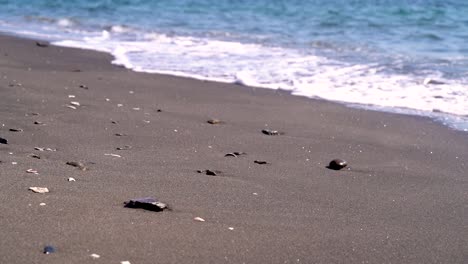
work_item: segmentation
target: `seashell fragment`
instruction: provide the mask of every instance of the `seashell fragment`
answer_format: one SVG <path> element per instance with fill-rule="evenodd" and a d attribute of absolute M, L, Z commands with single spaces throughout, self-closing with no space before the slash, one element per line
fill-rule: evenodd
<path fill-rule="evenodd" d="M 31 173 L 36 175 L 39 174 L 37 170 L 31 169 L 26 170 L 27 173 Z"/>
<path fill-rule="evenodd" d="M 262 132 L 263 134 L 271 136 L 283 135 L 285 133 L 275 130 L 263 129 Z"/>
<path fill-rule="evenodd" d="M 200 222 L 205 222 L 205 220 L 203 218 L 199 217 L 195 217 L 194 220 Z"/>
<path fill-rule="evenodd" d="M 271 164 L 266 161 L 255 160 L 254 163 L 262 165 L 269 164 Z"/>
<path fill-rule="evenodd" d="M 103 155 L 108 156 L 109 156 L 121 158 L 121 156 L 117 154 L 107 153 Z"/>
<path fill-rule="evenodd" d="M 220 120 L 216 119 L 210 119 L 212 120 L 208 120 L 207 123 L 215 125 L 213 124 L 224 124 L 224 122 Z"/>
<path fill-rule="evenodd" d="M 48 188 L 44 187 L 29 187 L 29 191 L 30 190 L 36 193 L 47 193 L 49 192 Z"/>
<path fill-rule="evenodd" d="M 14 132 L 23 132 L 23 129 L 19 128 L 10 128 L 9 131 Z"/>
<path fill-rule="evenodd" d="M 70 104 L 74 106 L 80 106 L 80 103 L 76 101 L 71 101 Z"/>

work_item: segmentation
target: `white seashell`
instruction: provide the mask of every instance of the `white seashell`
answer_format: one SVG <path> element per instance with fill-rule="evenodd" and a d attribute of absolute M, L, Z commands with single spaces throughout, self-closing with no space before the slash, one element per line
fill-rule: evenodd
<path fill-rule="evenodd" d="M 200 222 L 205 222 L 205 220 L 203 218 L 199 217 L 195 217 L 194 220 Z"/>
<path fill-rule="evenodd" d="M 44 187 L 29 187 L 29 191 L 30 190 L 36 193 L 47 193 L 49 192 L 48 188 Z"/>

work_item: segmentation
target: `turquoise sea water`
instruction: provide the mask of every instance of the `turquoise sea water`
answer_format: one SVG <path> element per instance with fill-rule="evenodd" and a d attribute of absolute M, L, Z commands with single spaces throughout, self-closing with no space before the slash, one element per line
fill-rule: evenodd
<path fill-rule="evenodd" d="M 100 50 L 113 54 L 116 63 L 137 71 L 161 73 L 265 87 L 265 88 L 290 90 L 293 94 L 340 102 L 360 107 L 411 114 L 430 116 L 454 128 L 468 131 L 468 2 L 464 0 L 380 0 L 255 0 L 175 0 L 169 1 L 113 0 L 46 1 L 0 0 L 0 31 L 52 41 L 58 45 Z"/>

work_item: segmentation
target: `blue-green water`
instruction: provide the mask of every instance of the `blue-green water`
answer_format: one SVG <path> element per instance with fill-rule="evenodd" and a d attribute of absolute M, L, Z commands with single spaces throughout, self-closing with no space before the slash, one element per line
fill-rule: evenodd
<path fill-rule="evenodd" d="M 114 63 L 123 65 L 136 71 L 155 72 L 279 89 L 290 90 L 293 94 L 335 101 L 390 111 L 432 116 L 460 129 L 468 129 L 468 2 L 464 0 L 443 1 L 439 0 L 397 0 L 391 1 L 359 0 L 282 0 L 207 0 L 137 1 L 111 0 L 50 1 L 0 0 L 0 30 L 24 36 L 52 40 L 58 45 L 86 48 L 109 52 L 115 56 Z"/>

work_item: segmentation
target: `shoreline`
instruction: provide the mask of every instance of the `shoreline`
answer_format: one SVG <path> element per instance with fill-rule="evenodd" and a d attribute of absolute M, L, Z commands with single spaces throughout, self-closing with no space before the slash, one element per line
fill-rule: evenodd
<path fill-rule="evenodd" d="M 0 137 L 8 140 L 8 144 L 0 144 L 0 186 L 2 238 L 0 245 L 0 263 L 77 263 L 90 262 L 119 263 L 126 260 L 132 263 L 207 263 L 359 263 L 363 262 L 376 263 L 464 263 L 467 249 L 464 234 L 468 183 L 465 176 L 468 147 L 466 133 L 448 129 L 428 118 L 349 108 L 341 104 L 291 95 L 286 92 L 155 74 L 138 73 L 109 64 L 110 54 L 54 46 L 37 47 L 34 40 L 0 35 L 0 111 L 2 118 Z M 124 201 L 151 195 L 170 205 L 173 211 L 151 212 L 123 207 Z M 350 170 L 333 171 L 324 167 L 335 157 L 348 160 Z M 27 190 L 33 186 L 49 187 L 51 193 L 39 194 Z M 261 129 L 278 130 L 286 134 L 278 136 L 263 135 Z M 83 163 L 90 169 L 83 171 L 66 164 L 71 161 Z M 49 255 L 41 254 L 45 245 L 54 245 L 56 252 Z M 203 175 L 196 170 L 220 171 L 217 176 Z M 223 157 L 227 152 L 247 152 L 239 157 Z M 220 119 L 225 123 L 217 125 L 207 124 L 208 119 Z M 35 147 L 49 148 L 56 151 L 37 151 Z M 91 253 L 101 255 L 97 260 L 90 258 Z M 195 217 L 202 217 L 206 222 L 193 221 Z M 37 170 L 38 174 L 26 173 L 30 169 Z M 254 160 L 267 161 L 263 166 Z M 67 182 L 72 176 L 77 182 Z"/>

